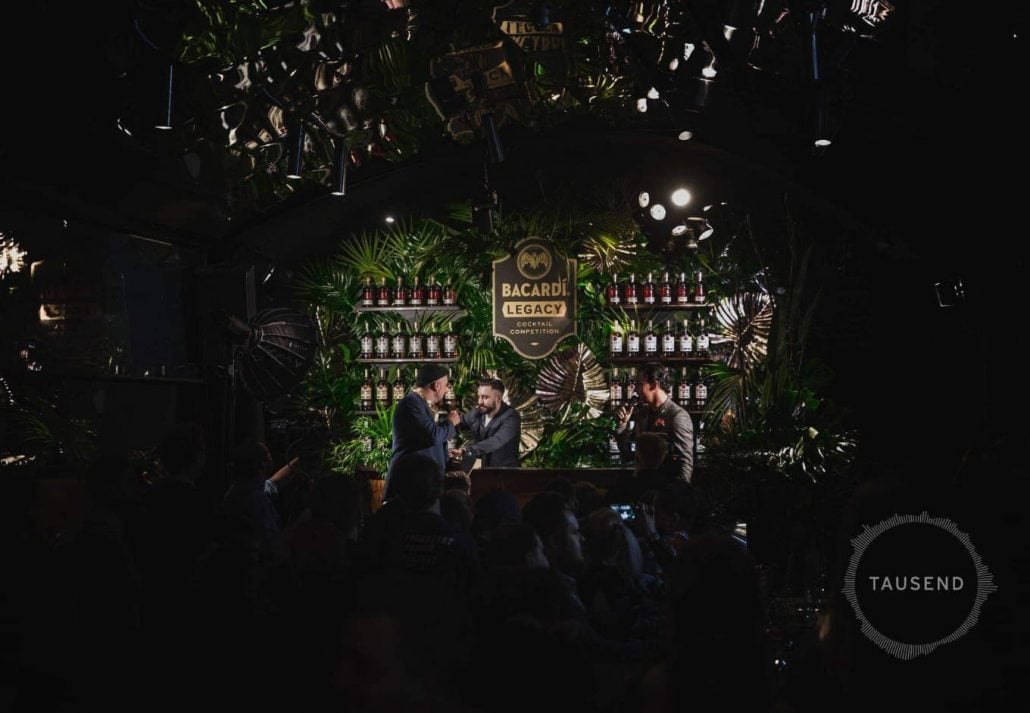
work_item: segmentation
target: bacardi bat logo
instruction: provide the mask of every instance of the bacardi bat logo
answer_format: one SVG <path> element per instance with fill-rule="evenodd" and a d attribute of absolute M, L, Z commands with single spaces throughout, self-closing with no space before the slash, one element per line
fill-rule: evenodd
<path fill-rule="evenodd" d="M 539 245 L 530 245 L 520 250 L 516 258 L 516 264 L 520 273 L 528 279 L 538 279 L 546 275 L 550 270 L 552 262 L 550 251 Z"/>

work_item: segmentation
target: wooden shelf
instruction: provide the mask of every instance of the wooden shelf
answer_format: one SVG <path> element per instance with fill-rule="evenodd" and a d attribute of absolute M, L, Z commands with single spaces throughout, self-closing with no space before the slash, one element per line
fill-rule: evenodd
<path fill-rule="evenodd" d="M 399 359 L 393 358 L 378 358 L 364 359 L 360 358 L 355 361 L 360 364 L 415 364 L 432 363 L 449 364 L 458 362 L 458 358 L 444 358 L 426 359 L 418 358 L 414 359 L 408 358 Z"/>
<path fill-rule="evenodd" d="M 699 304 L 693 303 L 683 305 L 646 305 L 642 304 L 634 305 L 606 305 L 607 309 L 613 311 L 633 312 L 638 315 L 642 314 L 677 313 L 686 313 L 709 309 L 715 306 L 715 303 L 706 303 Z"/>
<path fill-rule="evenodd" d="M 359 305 L 354 307 L 354 312 L 358 314 L 392 314 L 410 322 L 421 321 L 428 315 L 441 315 L 453 319 L 461 318 L 467 314 L 466 310 L 458 306 L 430 306 L 380 307 L 376 306 L 370 307 L 364 307 Z"/>
<path fill-rule="evenodd" d="M 639 365 L 656 362 L 665 365 L 700 365 L 718 363 L 718 360 L 708 357 L 688 357 L 676 356 L 672 357 L 659 354 L 655 356 L 612 357 L 602 360 L 604 363 L 614 367 L 625 365 Z"/>

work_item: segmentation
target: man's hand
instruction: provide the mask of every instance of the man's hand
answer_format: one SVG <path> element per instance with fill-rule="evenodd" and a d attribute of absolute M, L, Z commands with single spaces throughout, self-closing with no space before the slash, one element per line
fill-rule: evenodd
<path fill-rule="evenodd" d="M 454 426 L 458 426 L 461 421 L 461 414 L 457 411 L 453 410 L 448 413 L 448 419 Z"/>
<path fill-rule="evenodd" d="M 628 422 L 634 409 L 624 404 L 618 411 L 616 416 L 620 427 L 625 426 Z"/>
<path fill-rule="evenodd" d="M 449 458 L 460 461 L 464 455 L 464 448 L 453 448 L 448 451 Z"/>

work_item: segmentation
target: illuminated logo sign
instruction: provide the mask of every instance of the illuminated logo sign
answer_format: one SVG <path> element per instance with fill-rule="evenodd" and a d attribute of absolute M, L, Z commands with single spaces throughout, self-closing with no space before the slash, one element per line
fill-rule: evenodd
<path fill-rule="evenodd" d="M 557 255 L 551 247 L 539 238 L 527 238 L 517 245 L 514 254 L 494 261 L 493 282 L 493 334 L 508 341 L 518 354 L 529 359 L 540 359 L 550 355 L 561 340 L 576 334 L 576 261 Z"/>

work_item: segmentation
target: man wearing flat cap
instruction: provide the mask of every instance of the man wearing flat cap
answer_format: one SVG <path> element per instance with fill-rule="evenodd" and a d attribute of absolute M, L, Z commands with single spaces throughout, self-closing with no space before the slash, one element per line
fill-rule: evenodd
<path fill-rule="evenodd" d="M 407 454 L 416 453 L 424 455 L 439 465 L 441 480 L 447 461 L 447 441 L 455 436 L 457 423 L 462 419 L 458 411 L 450 411 L 446 420 L 438 423 L 434 411 L 429 406 L 439 403 L 447 392 L 449 381 L 448 370 L 441 364 L 425 364 L 419 370 L 414 388 L 397 403 L 393 419 L 392 455 L 383 499 L 391 498 L 390 486 L 393 469 L 398 459 Z"/>

